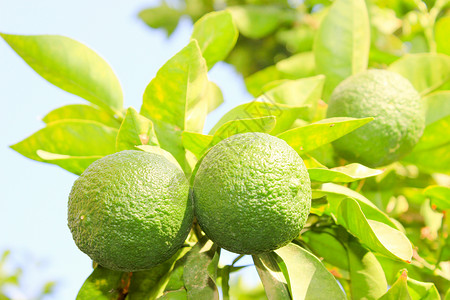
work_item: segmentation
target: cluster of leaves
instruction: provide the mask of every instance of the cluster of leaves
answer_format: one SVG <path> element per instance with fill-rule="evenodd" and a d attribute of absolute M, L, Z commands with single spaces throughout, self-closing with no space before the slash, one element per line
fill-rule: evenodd
<path fill-rule="evenodd" d="M 301 38 L 293 42 L 298 30 L 312 30 L 311 47 L 265 68 L 246 78 L 247 89 L 256 97 L 254 101 L 241 104 L 226 113 L 207 134 L 203 134 L 204 118 L 224 101 L 220 89 L 208 79 L 207 73 L 217 62 L 235 56 L 247 59 L 235 46 L 248 34 L 257 39 L 266 36 L 260 32 L 279 33 L 284 26 L 278 20 L 290 19 L 272 6 L 237 6 L 204 15 L 195 23 L 190 43 L 164 64 L 146 88 L 140 113 L 133 108 L 124 109 L 120 83 L 105 61 L 81 43 L 62 36 L 25 36 L 1 34 L 7 43 L 41 76 L 62 89 L 86 99 L 90 104 L 66 105 L 44 116 L 45 127 L 11 148 L 34 160 L 55 164 L 75 174 L 81 174 L 90 163 L 108 154 L 127 149 L 155 151 L 162 147 L 174 156 L 188 177 L 193 178 L 199 161 L 212 146 L 234 134 L 248 132 L 265 132 L 283 139 L 297 151 L 305 161 L 313 186 L 313 201 L 310 217 L 300 237 L 287 246 L 270 253 L 252 256 L 268 299 L 439 299 L 450 289 L 450 239 L 448 235 L 450 222 L 445 213 L 450 207 L 450 189 L 448 185 L 450 170 L 450 57 L 443 52 L 448 51 L 448 40 L 437 35 L 442 30 L 448 32 L 449 24 L 444 18 L 445 5 L 438 0 L 429 10 L 426 3 L 397 1 L 368 5 L 362 0 L 337 0 L 330 6 L 323 0 L 322 9 L 312 14 L 307 1 L 300 15 L 313 17 L 315 30 L 302 23 L 296 23 L 287 39 L 300 47 L 305 43 Z M 427 104 L 425 132 L 415 149 L 401 161 L 380 169 L 372 169 L 357 163 L 348 163 L 334 153 L 331 142 L 370 122 L 373 118 L 324 118 L 329 94 L 339 82 L 351 75 L 366 70 L 369 66 L 386 67 L 409 79 Z M 220 285 L 224 300 L 230 297 L 229 275 L 240 268 L 234 264 L 219 267 L 220 250 L 194 225 L 184 247 L 171 259 L 148 271 L 130 273 L 113 271 L 97 266 L 80 291 L 77 299 L 218 299 Z M 421 30 L 427 46 L 423 49 L 416 45 L 419 33 L 409 34 L 397 27 L 383 31 L 391 19 L 406 27 L 410 12 L 429 20 Z M 378 45 L 379 38 L 399 40 L 403 46 L 407 40 L 415 51 L 424 50 L 428 52 L 407 55 Z M 166 13 L 172 11 L 166 6 L 154 21 L 171 31 L 179 20 Z M 263 43 L 258 52 L 266 52 Z M 381 15 L 389 19 L 376 19 Z M 197 17 L 205 11 L 198 10 Z"/>
<path fill-rule="evenodd" d="M 188 17 L 194 22 L 206 13 L 216 10 L 228 9 L 232 14 L 240 33 L 237 44 L 225 61 L 231 64 L 245 77 L 270 66 L 260 76 L 280 77 L 289 79 L 293 76 L 307 76 L 315 70 L 313 52 L 314 41 L 324 16 L 328 13 L 332 0 L 307 0 L 303 1 L 273 0 L 194 0 L 174 0 L 168 1 L 164 0 L 159 6 L 145 9 L 139 13 L 139 18 L 152 28 L 163 28 L 169 37 L 176 28 L 181 17 Z M 374 67 L 387 65 L 407 53 L 418 53 L 438 50 L 449 55 L 448 30 L 450 19 L 442 11 L 449 8 L 447 0 L 428 0 L 423 2 L 416 0 L 367 0 L 371 35 L 369 57 L 369 66 Z M 341 18 L 349 17 L 352 12 L 341 11 Z M 334 36 L 330 33 L 330 44 Z M 356 22 L 365 22 L 364 18 Z M 290 66 L 295 61 L 295 66 Z M 287 61 L 283 60 L 292 57 Z"/>

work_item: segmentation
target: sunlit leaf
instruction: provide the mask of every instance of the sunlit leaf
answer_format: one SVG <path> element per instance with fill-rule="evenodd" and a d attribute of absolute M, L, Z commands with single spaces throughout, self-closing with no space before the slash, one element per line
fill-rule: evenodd
<path fill-rule="evenodd" d="M 406 236 L 401 232 L 383 223 L 376 221 L 367 219 L 357 201 L 351 198 L 347 198 L 342 200 L 336 212 L 337 222 L 344 227 L 370 249 L 391 258 L 398 259 L 405 261 L 410 261 L 412 256 L 412 247 L 410 242 Z"/>
<path fill-rule="evenodd" d="M 278 135 L 279 138 L 284 140 L 301 155 L 331 142 L 360 127 L 373 120 L 373 118 L 364 118 L 360 119 L 352 118 L 332 118 L 320 120 L 321 121 L 286 131 Z"/>
<path fill-rule="evenodd" d="M 113 271 L 103 267 L 97 266 L 92 273 L 86 280 L 79 291 L 76 299 L 79 300 L 94 299 L 103 300 L 107 300 L 124 298 L 127 292 L 130 282 L 132 273 L 127 272 Z"/>
<path fill-rule="evenodd" d="M 334 168 L 330 169 L 322 168 L 312 168 L 308 169 L 311 181 L 328 182 L 351 182 L 378 175 L 384 171 L 376 169 L 372 169 L 357 163 L 353 163 L 348 165 Z"/>
<path fill-rule="evenodd" d="M 214 243 L 205 237 L 197 243 L 187 255 L 183 275 L 185 286 L 187 293 L 188 299 L 219 299 L 219 295 L 217 287 L 214 281 L 216 279 L 210 277 L 210 272 L 208 272 L 208 268 L 213 260 L 214 257 L 217 250 L 217 246 L 213 244 Z M 217 268 L 216 264 L 215 268 Z"/>
<path fill-rule="evenodd" d="M 116 141 L 116 151 L 129 150 L 133 150 L 138 145 L 150 145 L 155 146 L 159 145 L 156 135 L 154 131 L 153 124 L 150 120 L 139 114 L 134 108 L 130 107 L 127 111 L 125 118 L 122 123 L 119 130 Z"/>
<path fill-rule="evenodd" d="M 435 25 L 435 37 L 437 49 L 438 52 L 448 55 L 450 55 L 450 41 L 448 37 L 449 31 L 450 33 L 450 16 L 444 16 L 437 21 Z"/>
<path fill-rule="evenodd" d="M 450 80 L 450 56 L 442 54 L 428 53 L 420 53 L 416 54 L 408 54 L 399 59 L 389 66 L 389 70 L 396 72 L 408 79 L 416 89 L 418 91 L 423 95 L 425 95 L 435 90 Z"/>
<path fill-rule="evenodd" d="M 364 0 L 338 0 L 333 2 L 327 14 L 321 24 L 314 43 L 314 50 L 317 72 L 326 75 L 326 80 L 324 94 L 326 99 L 330 95 L 332 91 L 341 81 L 350 76 L 365 70 L 368 64 L 370 44 L 370 30 L 368 13 Z"/>
<path fill-rule="evenodd" d="M 45 79 L 56 86 L 68 92 L 81 97 L 113 113 L 121 115 L 121 111 L 123 104 L 123 97 L 120 83 L 109 65 L 97 54 L 92 50 L 81 43 L 67 37 L 52 35 L 38 35 L 30 36 L 5 34 L 1 33 L 2 38 L 23 58 L 26 63 Z"/>
<path fill-rule="evenodd" d="M 333 229 L 324 228 L 319 230 L 309 230 L 303 233 L 302 233 L 301 237 L 316 256 L 323 258 L 327 262 L 341 269 L 349 270 L 349 261 L 346 248 L 343 243 L 342 238 L 337 232 L 333 231 Z"/>
<path fill-rule="evenodd" d="M 407 286 L 407 271 L 403 270 L 397 280 L 383 296 L 378 299 L 381 300 L 396 300 L 400 299 L 405 300 L 413 300 L 409 294 Z"/>
<path fill-rule="evenodd" d="M 233 121 L 266 117 L 273 117 L 277 122 L 274 125 L 272 135 L 287 130 L 293 123 L 296 119 L 307 116 L 310 108 L 307 106 L 292 106 L 283 104 L 279 104 L 270 99 L 259 98 L 253 101 L 239 105 L 227 112 L 214 126 L 210 131 L 210 134 L 214 134 L 218 129 L 228 122 Z M 256 128 L 258 132 L 268 132 L 265 130 Z"/>
<path fill-rule="evenodd" d="M 173 155 L 169 152 L 157 146 L 145 145 L 138 145 L 140 146 L 136 146 L 136 148 L 146 152 L 155 154 L 163 156 L 165 158 L 170 161 L 181 169 L 181 167 Z"/>
<path fill-rule="evenodd" d="M 104 155 L 77 156 L 73 155 L 65 155 L 56 153 L 52 153 L 47 151 L 41 150 L 37 150 L 36 153 L 43 161 L 57 165 L 66 170 L 77 175 L 81 175 L 87 167 L 95 161 L 103 157 Z"/>
<path fill-rule="evenodd" d="M 115 141 L 118 130 L 94 121 L 78 120 L 62 120 L 53 122 L 24 140 L 16 144 L 11 146 L 11 148 L 23 155 L 34 160 L 57 164 L 67 170 L 76 174 L 80 174 L 80 170 L 85 168 L 96 159 L 115 152 Z M 41 149 L 40 153 L 36 152 Z M 65 163 L 61 163 L 63 159 Z"/>
<path fill-rule="evenodd" d="M 209 148 L 211 143 L 213 139 L 213 136 L 209 135 L 205 135 L 198 133 L 184 131 L 182 135 L 182 142 L 184 147 L 191 152 L 199 159 L 200 159 L 203 154 Z"/>
<path fill-rule="evenodd" d="M 341 289 L 333 275 L 329 272 L 318 258 L 304 249 L 292 243 L 275 251 L 276 254 L 280 256 L 286 266 L 287 271 L 289 278 L 290 291 L 293 299 L 322 299 L 326 300 L 333 299 L 347 299 L 344 293 Z"/>
<path fill-rule="evenodd" d="M 262 132 L 266 133 L 272 131 L 275 126 L 275 117 L 271 116 L 256 118 L 246 119 L 238 119 L 229 121 L 220 126 L 214 134 L 212 142 L 212 146 L 216 144 L 222 140 L 236 134 L 251 132 Z"/>
<path fill-rule="evenodd" d="M 224 139 L 236 134 L 251 132 L 262 132 L 266 133 L 272 131 L 275 125 L 275 119 L 272 115 L 267 117 L 264 117 L 248 119 L 239 119 L 228 121 L 218 128 L 214 135 L 204 135 L 185 131 L 182 135 L 183 146 L 192 153 L 199 159 L 201 158 L 206 151 Z"/>
<path fill-rule="evenodd" d="M 323 86 L 325 79 L 323 75 L 312 77 L 293 80 L 289 80 L 283 81 L 275 87 L 267 90 L 261 96 L 277 103 L 300 107 L 301 106 L 308 106 L 308 113 L 307 115 L 299 113 L 298 118 L 304 118 L 309 121 L 312 119 L 315 113 L 318 101 L 321 98 Z"/>
<path fill-rule="evenodd" d="M 423 191 L 424 195 L 430 198 L 431 198 L 431 203 L 439 209 L 442 210 L 449 210 L 450 208 L 450 188 L 445 186 L 443 186 L 433 185 L 428 187 Z"/>
<path fill-rule="evenodd" d="M 427 105 L 427 110 L 426 121 L 427 125 L 418 143 L 408 155 L 402 159 L 403 161 L 417 165 L 422 170 L 428 172 L 433 172 L 450 173 L 450 136 L 448 133 L 450 129 L 450 93 L 447 91 L 442 91 L 431 94 L 424 98 Z M 439 160 L 434 159 L 439 156 Z"/>
<path fill-rule="evenodd" d="M 281 270 L 278 265 L 277 259 L 272 253 L 266 253 L 268 254 L 252 255 L 253 259 L 256 269 L 265 289 L 265 292 L 268 298 L 269 299 L 278 300 L 282 300 L 291 299 L 289 289 L 285 278 Z"/>
<path fill-rule="evenodd" d="M 311 76 L 315 75 L 315 67 L 314 54 L 311 52 L 302 52 L 294 55 L 280 61 L 275 64 L 257 72 L 245 78 L 245 83 L 248 90 L 252 95 L 256 97 L 262 94 L 269 86 L 272 82 L 280 80 L 288 79 L 292 80 Z"/>
<path fill-rule="evenodd" d="M 426 110 L 426 125 L 429 125 L 446 117 L 450 116 L 450 91 L 440 91 L 430 94 L 423 98 L 423 100 L 426 104 L 427 109 Z"/>
<path fill-rule="evenodd" d="M 141 109 L 141 114 L 153 121 L 158 139 L 162 148 L 172 153 L 179 162 L 185 171 L 189 171 L 189 167 L 186 161 L 184 149 L 181 142 L 181 134 L 184 130 L 196 132 L 201 132 L 203 127 L 207 112 L 208 104 L 203 97 L 206 91 L 208 82 L 206 65 L 197 43 L 194 39 L 184 48 L 174 56 L 165 64 L 161 67 L 156 76 L 147 87 L 144 93 L 143 102 Z"/>
<path fill-rule="evenodd" d="M 214 83 L 210 81 L 209 80 L 206 93 L 204 97 L 207 99 L 208 107 L 208 113 L 212 112 L 213 111 L 220 106 L 223 102 L 224 101 L 222 92 L 220 88 Z"/>
<path fill-rule="evenodd" d="M 219 11 L 206 14 L 195 23 L 191 38 L 197 40 L 208 67 L 210 69 L 219 61 L 224 60 L 233 48 L 238 38 L 238 31 L 234 23 L 230 12 L 226 11 Z"/>
<path fill-rule="evenodd" d="M 42 120 L 46 123 L 50 123 L 55 121 L 71 119 L 86 120 L 90 120 L 99 122 L 111 127 L 120 128 L 120 122 L 110 114 L 103 110 L 90 105 L 78 104 L 73 104 L 60 107 L 49 112 Z"/>
<path fill-rule="evenodd" d="M 355 191 L 341 185 L 331 183 L 323 184 L 320 190 L 313 190 L 313 198 L 318 198 L 326 196 L 330 207 L 330 212 L 336 212 L 342 200 L 346 198 L 351 198 L 357 201 L 362 211 L 367 219 L 378 221 L 386 224 L 390 226 L 395 229 L 399 229 L 399 227 L 383 212 L 379 209 L 369 200 L 362 195 Z"/>
<path fill-rule="evenodd" d="M 316 66 L 314 52 L 310 51 L 295 54 L 285 59 L 278 61 L 275 65 L 278 71 L 282 74 L 285 79 L 296 79 L 308 77 L 316 75 Z"/>
<path fill-rule="evenodd" d="M 407 283 L 408 291 L 412 299 L 429 300 L 440 300 L 441 298 L 438 291 L 436 287 L 433 283 L 429 282 L 421 282 L 408 277 L 407 279 Z"/>
<path fill-rule="evenodd" d="M 160 6 L 151 8 L 145 9 L 139 12 L 139 18 L 143 21 L 149 26 L 156 29 L 160 28 L 164 28 L 166 31 L 168 36 L 170 36 L 176 28 L 178 24 L 180 18 L 182 14 L 182 12 L 170 7 L 164 1 Z"/>
<path fill-rule="evenodd" d="M 241 34 L 247 37 L 255 39 L 259 39 L 266 36 L 274 31 L 282 24 L 288 22 L 293 21 L 295 15 L 292 10 L 284 9 L 278 6 L 272 6 L 264 5 L 266 6 L 247 5 L 245 6 L 234 6 L 229 8 L 235 22 Z"/>
<path fill-rule="evenodd" d="M 364 248 L 359 242 L 352 238 L 348 243 L 348 254 L 350 277 L 350 286 L 352 299 L 377 299 L 385 293 L 387 289 L 387 284 L 385 274 L 380 264 L 373 253 Z"/>

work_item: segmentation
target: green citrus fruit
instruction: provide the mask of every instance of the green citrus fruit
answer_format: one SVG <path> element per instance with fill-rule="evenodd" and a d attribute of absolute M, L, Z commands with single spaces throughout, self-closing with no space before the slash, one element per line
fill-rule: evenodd
<path fill-rule="evenodd" d="M 310 180 L 305 166 L 299 155 L 284 141 L 271 135 L 260 133 L 245 133 L 235 135 L 222 141 L 213 147 L 204 157 L 195 176 L 193 189 L 195 213 L 200 226 L 210 239 L 223 248 L 233 252 L 244 254 L 257 254 L 274 250 L 285 245 L 300 234 L 309 213 L 311 202 L 311 193 Z"/>
<path fill-rule="evenodd" d="M 357 118 L 374 117 L 373 121 L 344 136 L 333 143 L 334 148 L 339 155 L 350 161 L 356 161 L 368 166 L 375 167 L 385 165 L 398 160 L 411 151 L 423 133 L 425 123 L 424 108 L 419 94 L 407 79 L 396 73 L 385 70 L 370 70 L 349 77 L 338 85 L 331 95 L 327 113 L 327 117 L 353 117 Z"/>
<path fill-rule="evenodd" d="M 148 269 L 170 258 L 182 246 L 189 232 L 193 219 L 193 205 L 189 195 L 189 184 L 184 174 L 178 166 L 159 154 L 130 150 L 109 155 L 92 163 L 74 183 L 69 197 L 68 216 L 68 224 L 75 242 L 80 249 L 101 265 L 113 270 L 135 271 Z"/>

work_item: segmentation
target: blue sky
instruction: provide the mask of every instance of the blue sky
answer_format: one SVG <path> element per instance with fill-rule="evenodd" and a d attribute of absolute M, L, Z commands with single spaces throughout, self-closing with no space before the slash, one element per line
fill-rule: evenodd
<path fill-rule="evenodd" d="M 56 166 L 36 162 L 25 158 L 8 147 L 43 127 L 42 117 L 52 109 L 66 104 L 85 103 L 82 99 L 67 93 L 51 85 L 34 72 L 4 41 L 0 39 L 0 125 L 2 129 L 0 137 L 0 229 L 0 252 L 10 248 L 13 253 L 11 265 L 25 267 L 25 295 L 16 295 L 16 299 L 29 299 L 42 282 L 56 279 L 58 287 L 52 299 L 74 299 L 79 288 L 92 270 L 90 259 L 76 248 L 66 222 L 67 198 L 76 176 Z M 155 5 L 158 1 L 129 0 L 125 1 L 98 1 L 16 0 L 0 0 L 0 32 L 17 34 L 58 34 L 73 38 L 86 44 L 108 61 L 121 81 L 125 97 L 125 106 L 140 108 L 143 91 L 160 66 L 188 42 L 192 27 L 188 20 L 183 20 L 171 38 L 167 40 L 163 31 L 149 29 L 136 16 L 140 9 Z M 242 80 L 231 67 L 224 64 L 217 64 L 210 73 L 210 79 L 218 84 L 224 92 L 225 102 L 219 109 L 208 117 L 207 128 L 211 128 L 217 118 L 238 103 L 250 100 L 251 96 L 246 92 Z"/>

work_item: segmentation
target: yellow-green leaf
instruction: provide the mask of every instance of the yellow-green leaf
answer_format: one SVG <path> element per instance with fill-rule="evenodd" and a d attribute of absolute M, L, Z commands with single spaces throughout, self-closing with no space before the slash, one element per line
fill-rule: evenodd
<path fill-rule="evenodd" d="M 341 81 L 350 76 L 365 70 L 368 64 L 370 44 L 370 32 L 369 19 L 366 5 L 364 0 L 335 0 L 331 6 L 327 14 L 322 21 L 314 42 L 314 50 L 317 73 L 326 75 L 326 80 L 324 94 L 326 99 L 330 95 L 332 91 Z"/>
<path fill-rule="evenodd" d="M 139 114 L 134 108 L 130 107 L 127 111 L 126 115 L 119 130 L 116 140 L 116 151 L 129 150 L 133 150 L 138 145 L 150 145 L 155 146 L 159 145 L 156 135 L 154 131 L 153 124 L 150 120 Z"/>
<path fill-rule="evenodd" d="M 238 38 L 238 31 L 229 11 L 216 11 L 207 14 L 200 18 L 195 24 L 191 38 L 197 40 L 208 67 L 210 69 L 219 61 L 224 60 L 233 48 Z"/>
<path fill-rule="evenodd" d="M 18 35 L 13 35 L 0 33 L 2 37 L 26 63 L 45 79 L 56 86 L 68 92 L 81 97 L 113 113 L 120 115 L 123 104 L 123 98 L 121 86 L 111 67 L 95 52 L 83 44 L 67 37 L 54 35 L 36 35 L 32 36 Z"/>

